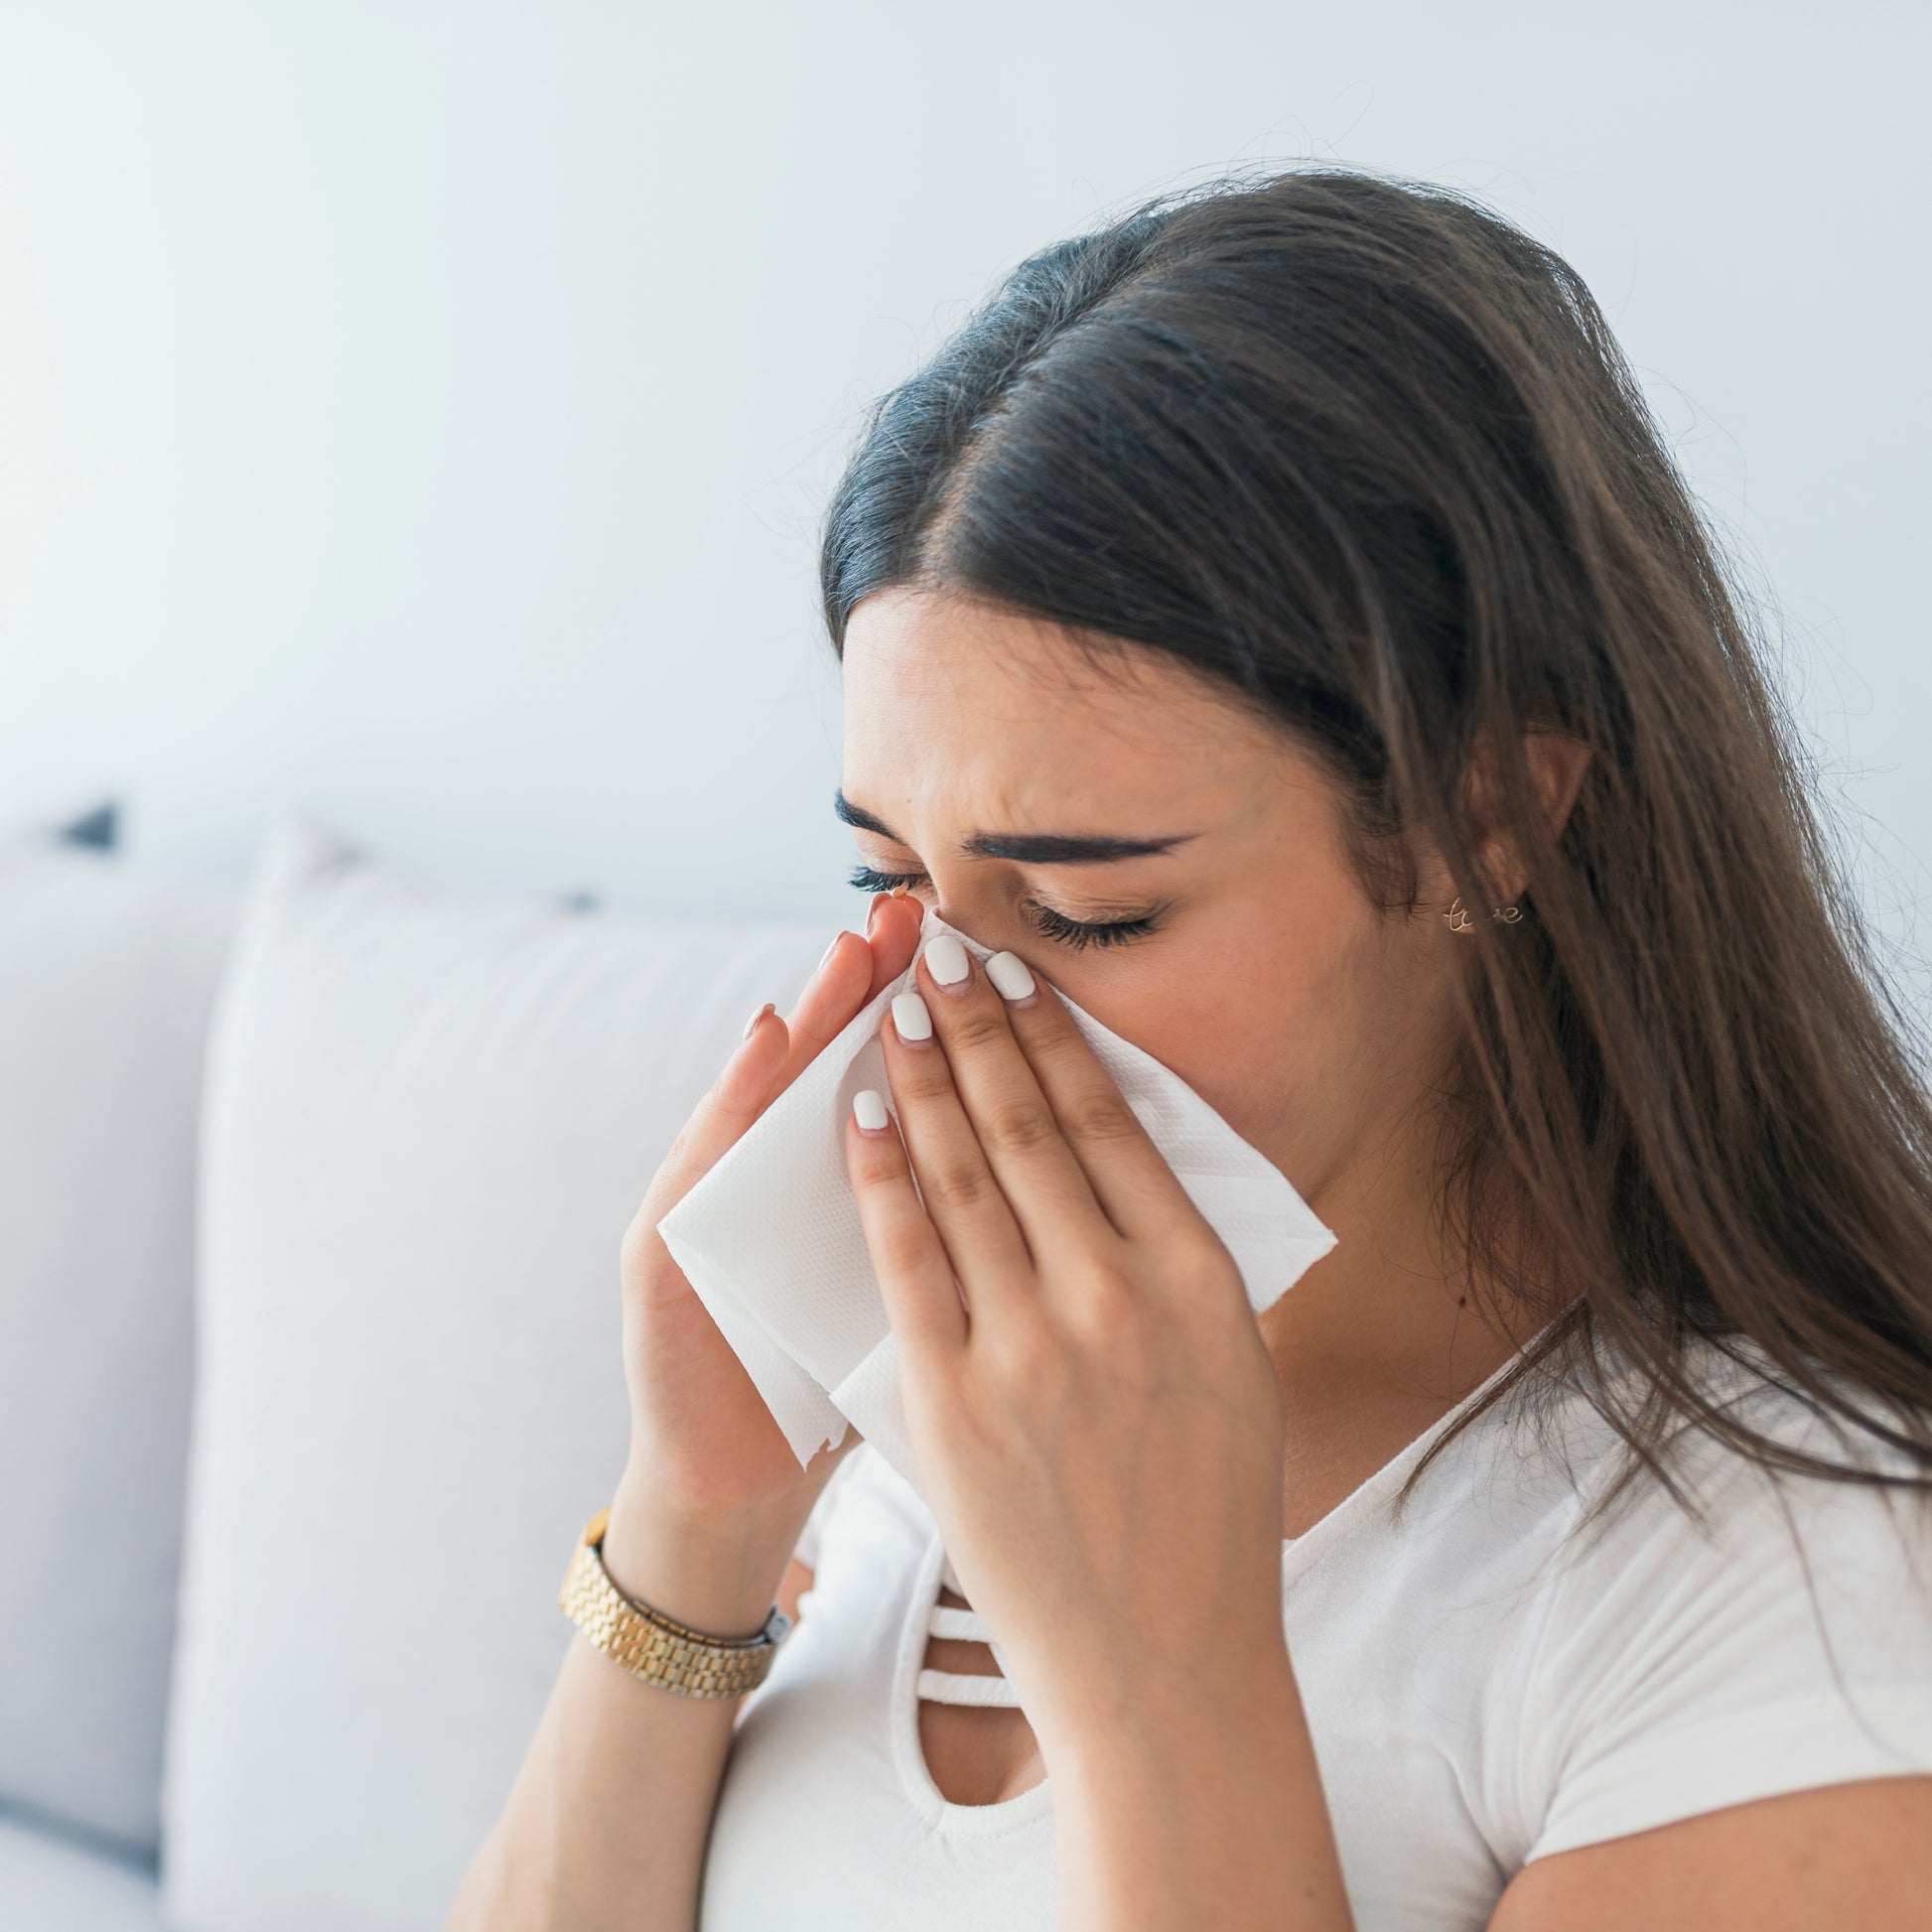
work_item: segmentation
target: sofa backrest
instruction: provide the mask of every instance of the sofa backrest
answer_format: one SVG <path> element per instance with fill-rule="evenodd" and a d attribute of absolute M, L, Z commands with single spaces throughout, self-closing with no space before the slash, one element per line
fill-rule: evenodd
<path fill-rule="evenodd" d="M 193 1209 L 196 1138 L 207 1023 L 236 914 L 233 895 L 146 876 L 111 856 L 111 812 L 89 813 L 69 840 L 26 834 L 0 843 L 0 1801 L 155 1853 L 193 1370 Z"/>
<path fill-rule="evenodd" d="M 507 1795 L 573 1632 L 556 1593 L 581 1525 L 611 1498 L 628 1444 L 621 1346 L 620 1242 L 655 1169 L 762 1000 L 788 1005 L 826 947 L 826 929 L 662 929 L 527 899 L 479 900 L 441 892 L 291 819 L 262 848 L 212 1028 L 201 1173 L 200 1356 L 161 1855 L 165 1906 L 180 1932 L 372 1932 L 438 1926 Z"/>

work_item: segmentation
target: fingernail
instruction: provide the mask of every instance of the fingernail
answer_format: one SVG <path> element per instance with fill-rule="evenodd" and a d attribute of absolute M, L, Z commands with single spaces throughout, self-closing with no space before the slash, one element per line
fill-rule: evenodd
<path fill-rule="evenodd" d="M 873 934 L 880 908 L 889 895 L 874 895 L 869 903 L 865 927 L 865 936 L 870 940 Z"/>
<path fill-rule="evenodd" d="M 932 1024 L 929 1011 L 920 995 L 912 990 L 896 995 L 892 1003 L 892 1012 L 896 1031 L 902 1040 L 917 1041 L 929 1039 L 932 1035 Z"/>
<path fill-rule="evenodd" d="M 764 1017 L 774 1011 L 774 1004 L 768 1001 L 757 1011 L 748 1022 L 742 1035 L 742 1043 L 750 1038 Z"/>
<path fill-rule="evenodd" d="M 855 1120 L 862 1131 L 877 1132 L 885 1130 L 889 1122 L 888 1110 L 880 1093 L 874 1090 L 859 1090 L 854 1096 L 853 1107 Z"/>
<path fill-rule="evenodd" d="M 924 950 L 924 959 L 932 978 L 941 985 L 954 986 L 966 980 L 970 972 L 970 959 L 960 941 L 947 933 L 933 937 Z"/>
<path fill-rule="evenodd" d="M 990 956 L 985 965 L 987 977 L 1004 999 L 1011 1002 L 1027 999 L 1035 991 L 1035 979 L 1025 962 L 1011 951 L 1001 951 Z"/>
<path fill-rule="evenodd" d="M 814 970 L 815 974 L 822 971 L 838 947 L 846 933 L 842 930 L 834 936 Z"/>

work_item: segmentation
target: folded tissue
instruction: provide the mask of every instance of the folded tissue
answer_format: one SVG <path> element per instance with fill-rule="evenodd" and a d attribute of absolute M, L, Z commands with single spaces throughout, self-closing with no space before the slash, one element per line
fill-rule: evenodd
<path fill-rule="evenodd" d="M 924 1500 L 904 1418 L 897 1348 L 845 1168 L 846 1121 L 855 1092 L 872 1087 L 892 1102 L 878 1027 L 894 996 L 915 985 L 913 965 L 868 1004 L 657 1225 L 668 1249 L 749 1373 L 803 1467 L 824 1445 L 838 1446 L 850 1424 Z M 1071 1018 L 1237 1265 L 1257 1314 L 1271 1306 L 1336 1241 L 1284 1176 L 1171 1070 L 1067 1001 Z M 992 951 L 927 911 L 920 946 L 949 932 L 982 964 Z"/>

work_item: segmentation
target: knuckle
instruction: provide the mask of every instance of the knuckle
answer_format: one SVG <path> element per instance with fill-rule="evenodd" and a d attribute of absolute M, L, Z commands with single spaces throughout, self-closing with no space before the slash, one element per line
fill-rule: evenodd
<path fill-rule="evenodd" d="M 928 1055 L 921 1063 L 896 1076 L 893 1083 L 896 1095 L 903 1102 L 917 1104 L 946 1098 L 954 1091 L 949 1071 L 937 1055 Z"/>
<path fill-rule="evenodd" d="M 853 1177 L 855 1185 L 872 1188 L 887 1184 L 895 1178 L 899 1169 L 897 1148 L 881 1143 L 866 1143 L 853 1165 Z"/>
<path fill-rule="evenodd" d="M 625 1228 L 621 1245 L 620 1254 L 621 1270 L 627 1275 L 634 1273 L 644 1265 L 649 1257 L 651 1242 L 654 1236 L 654 1227 L 640 1210 Z"/>
<path fill-rule="evenodd" d="M 964 1160 L 955 1160 L 938 1167 L 928 1180 L 921 1177 L 922 1192 L 946 1208 L 964 1209 L 976 1206 L 988 1198 L 992 1190 L 992 1176 L 982 1164 Z"/>
<path fill-rule="evenodd" d="M 1126 1298 L 1097 1292 L 1071 1302 L 1066 1316 L 1068 1327 L 1083 1355 L 1098 1365 L 1110 1382 L 1145 1394 L 1171 1378 L 1174 1369 L 1172 1340 L 1163 1340 L 1160 1330 Z"/>
<path fill-rule="evenodd" d="M 889 1275 L 902 1279 L 916 1275 L 926 1262 L 928 1250 L 922 1231 L 915 1224 L 907 1223 L 892 1228 L 882 1237 L 879 1246 L 878 1260 Z"/>
<path fill-rule="evenodd" d="M 676 1265 L 656 1231 L 656 1222 L 661 1211 L 647 1202 L 626 1227 L 620 1246 L 620 1279 L 627 1285 L 657 1281 L 667 1271 L 675 1272 Z"/>
<path fill-rule="evenodd" d="M 1139 1138 L 1143 1131 L 1141 1123 L 1124 1098 L 1117 1092 L 1101 1090 L 1082 1094 L 1069 1105 L 1069 1126 L 1073 1135 L 1085 1143 L 1115 1143 Z"/>
<path fill-rule="evenodd" d="M 1050 1113 L 1035 1105 L 1021 1104 L 996 1111 L 980 1131 L 982 1141 L 995 1151 L 1023 1155 L 1047 1144 L 1058 1136 L 1058 1128 Z"/>
<path fill-rule="evenodd" d="M 981 1009 L 969 1011 L 958 1017 L 947 1031 L 947 1045 L 969 1053 L 982 1050 L 1008 1036 L 1009 1029 L 1003 1014 L 994 1010 Z"/>
<path fill-rule="evenodd" d="M 1048 1024 L 1038 1024 L 1032 1030 L 1027 1046 L 1028 1056 L 1037 1064 L 1050 1068 L 1067 1067 L 1077 1069 L 1091 1057 L 1091 1050 L 1061 1009 Z"/>
<path fill-rule="evenodd" d="M 1225 1306 L 1236 1312 L 1246 1308 L 1246 1286 L 1238 1266 L 1228 1249 L 1207 1225 L 1185 1227 L 1173 1239 L 1173 1274 L 1190 1300 Z"/>
<path fill-rule="evenodd" d="M 1065 1285 L 1064 1302 L 1070 1319 L 1086 1334 L 1104 1333 L 1111 1336 L 1138 1329 L 1137 1301 L 1125 1276 L 1115 1268 L 1102 1264 L 1085 1267 L 1072 1274 Z"/>
<path fill-rule="evenodd" d="M 989 1345 L 994 1373 L 1011 1400 L 1024 1414 L 1052 1415 L 1068 1381 L 1068 1367 L 1064 1346 L 1045 1324 L 1030 1321 L 1004 1323 Z"/>

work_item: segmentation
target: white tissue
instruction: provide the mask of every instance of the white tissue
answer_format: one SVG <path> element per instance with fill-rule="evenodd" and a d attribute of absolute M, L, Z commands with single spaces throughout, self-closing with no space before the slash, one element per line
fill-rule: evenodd
<path fill-rule="evenodd" d="M 877 1029 L 893 997 L 915 983 L 911 966 L 871 1001 L 722 1159 L 658 1223 L 658 1234 L 745 1366 L 803 1467 L 822 1447 L 843 1442 L 848 1421 L 924 1500 L 905 1425 L 897 1353 L 845 1167 L 845 1124 L 854 1093 L 869 1086 L 893 1102 Z M 1165 1066 L 1067 1001 L 1072 1018 L 1187 1192 L 1235 1259 L 1257 1314 L 1269 1307 L 1336 1242 L 1280 1172 Z M 991 951 L 927 911 L 920 944 L 950 932 L 981 962 Z"/>

